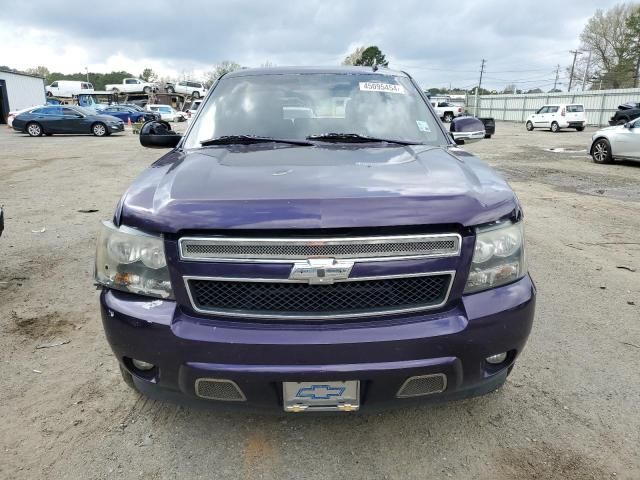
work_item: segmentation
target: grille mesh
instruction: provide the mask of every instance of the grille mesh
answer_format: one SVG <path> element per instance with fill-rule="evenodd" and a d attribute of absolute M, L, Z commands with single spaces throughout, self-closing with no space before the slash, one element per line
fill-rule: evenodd
<path fill-rule="evenodd" d="M 278 243 L 270 241 L 259 242 L 243 241 L 191 239 L 185 239 L 182 243 L 182 255 L 186 258 L 203 259 L 216 258 L 259 258 L 294 259 L 320 257 L 348 258 L 359 257 L 416 256 L 432 256 L 457 254 L 459 249 L 459 241 L 457 236 L 440 236 L 435 238 L 415 237 L 410 240 L 392 240 L 377 242 L 373 236 L 368 242 L 366 239 L 360 242 L 338 241 L 315 241 L 311 238 L 308 242 L 300 241 L 290 241 L 284 240 Z"/>
<path fill-rule="evenodd" d="M 195 306 L 199 309 L 223 314 L 236 312 L 252 315 L 315 317 L 383 312 L 408 308 L 427 307 L 442 304 L 445 300 L 451 279 L 449 274 L 373 280 L 340 282 L 327 285 L 312 285 L 303 283 L 255 282 L 209 280 L 188 280 Z"/>
<path fill-rule="evenodd" d="M 446 376 L 442 374 L 435 374 L 433 375 L 429 375 L 413 377 L 409 378 L 403 385 L 397 393 L 397 397 L 410 397 L 439 393 L 445 390 L 446 386 Z"/>
<path fill-rule="evenodd" d="M 227 401 L 242 401 L 246 400 L 245 396 L 236 384 L 229 380 L 207 379 L 198 379 L 196 382 L 196 394 L 203 398 Z"/>

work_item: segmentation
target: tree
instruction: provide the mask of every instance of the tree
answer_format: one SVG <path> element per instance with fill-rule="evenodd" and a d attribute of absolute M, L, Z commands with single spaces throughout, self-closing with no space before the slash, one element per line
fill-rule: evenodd
<path fill-rule="evenodd" d="M 360 58 L 356 59 L 354 65 L 369 66 L 377 65 L 379 66 L 388 67 L 389 63 L 386 59 L 385 55 L 381 51 L 377 46 L 369 46 L 362 51 Z"/>
<path fill-rule="evenodd" d="M 632 86 L 634 82 L 634 69 L 637 64 L 639 55 L 638 48 L 634 47 L 633 36 L 634 21 L 632 17 L 640 10 L 638 4 L 619 4 L 606 11 L 598 10 L 589 20 L 580 36 L 581 44 L 580 49 L 584 52 L 591 52 L 591 63 L 587 65 L 589 57 L 586 53 L 578 57 L 574 73 L 574 79 L 579 82 L 587 73 L 595 71 L 603 72 L 602 77 L 604 88 L 623 88 Z M 640 37 L 636 35 L 636 39 Z M 566 70 L 570 71 L 570 67 Z"/>
<path fill-rule="evenodd" d="M 151 82 L 155 81 L 158 77 L 158 75 L 150 68 L 145 68 L 140 76 L 140 78 L 147 82 Z"/>
<path fill-rule="evenodd" d="M 50 76 L 50 73 L 48 68 L 44 66 L 39 66 L 32 68 L 27 68 L 26 73 L 37 76 L 42 77 L 46 79 Z"/>
<path fill-rule="evenodd" d="M 528 94 L 532 94 L 545 93 L 539 88 L 533 88 L 535 89 L 531 89 L 525 92 Z"/>
<path fill-rule="evenodd" d="M 634 12 L 628 17 L 626 22 L 627 34 L 627 40 L 630 45 L 630 50 L 632 53 L 630 60 L 632 61 L 634 68 L 633 72 L 634 74 L 634 88 L 640 86 L 640 6 L 638 6 Z"/>
<path fill-rule="evenodd" d="M 357 65 L 356 61 L 360 61 L 363 51 L 364 53 L 365 48 L 363 45 L 362 47 L 358 47 L 355 51 L 348 55 L 343 61 L 343 65 Z"/>
<path fill-rule="evenodd" d="M 216 81 L 222 76 L 226 74 L 242 68 L 238 63 L 231 61 L 226 60 L 214 66 L 213 70 L 207 73 L 207 78 L 205 82 L 206 88 L 210 88 L 212 84 Z"/>

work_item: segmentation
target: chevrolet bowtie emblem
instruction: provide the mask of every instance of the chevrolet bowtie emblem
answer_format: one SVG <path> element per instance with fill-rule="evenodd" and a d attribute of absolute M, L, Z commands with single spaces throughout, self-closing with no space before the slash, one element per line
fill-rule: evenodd
<path fill-rule="evenodd" d="M 354 263 L 350 261 L 340 261 L 333 259 L 310 259 L 294 263 L 289 279 L 293 280 L 306 281 L 310 284 L 331 284 L 338 280 L 346 280 L 349 276 Z"/>

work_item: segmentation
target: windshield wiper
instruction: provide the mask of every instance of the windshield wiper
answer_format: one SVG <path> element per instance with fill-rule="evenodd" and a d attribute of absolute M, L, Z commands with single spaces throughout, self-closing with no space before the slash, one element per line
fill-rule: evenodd
<path fill-rule="evenodd" d="M 306 137 L 307 140 L 323 141 L 330 142 L 368 143 L 379 142 L 391 143 L 401 145 L 422 145 L 422 142 L 400 140 L 398 139 L 389 139 L 373 137 L 354 133 L 323 133 L 325 134 L 311 135 Z"/>
<path fill-rule="evenodd" d="M 282 143 L 301 146 L 312 146 L 313 144 L 307 141 L 301 140 L 294 140 L 265 137 L 249 135 L 228 135 L 201 141 L 201 146 L 222 145 L 247 144 L 266 143 L 274 142 L 275 143 Z"/>

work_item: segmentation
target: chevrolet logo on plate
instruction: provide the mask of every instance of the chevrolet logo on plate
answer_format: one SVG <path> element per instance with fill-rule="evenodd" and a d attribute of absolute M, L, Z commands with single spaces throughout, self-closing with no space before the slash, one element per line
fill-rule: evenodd
<path fill-rule="evenodd" d="M 304 261 L 294 263 L 289 279 L 308 282 L 310 284 L 331 284 L 338 280 L 346 280 L 349 276 L 354 263 L 349 261 L 338 261 L 334 259 L 309 259 Z"/>

